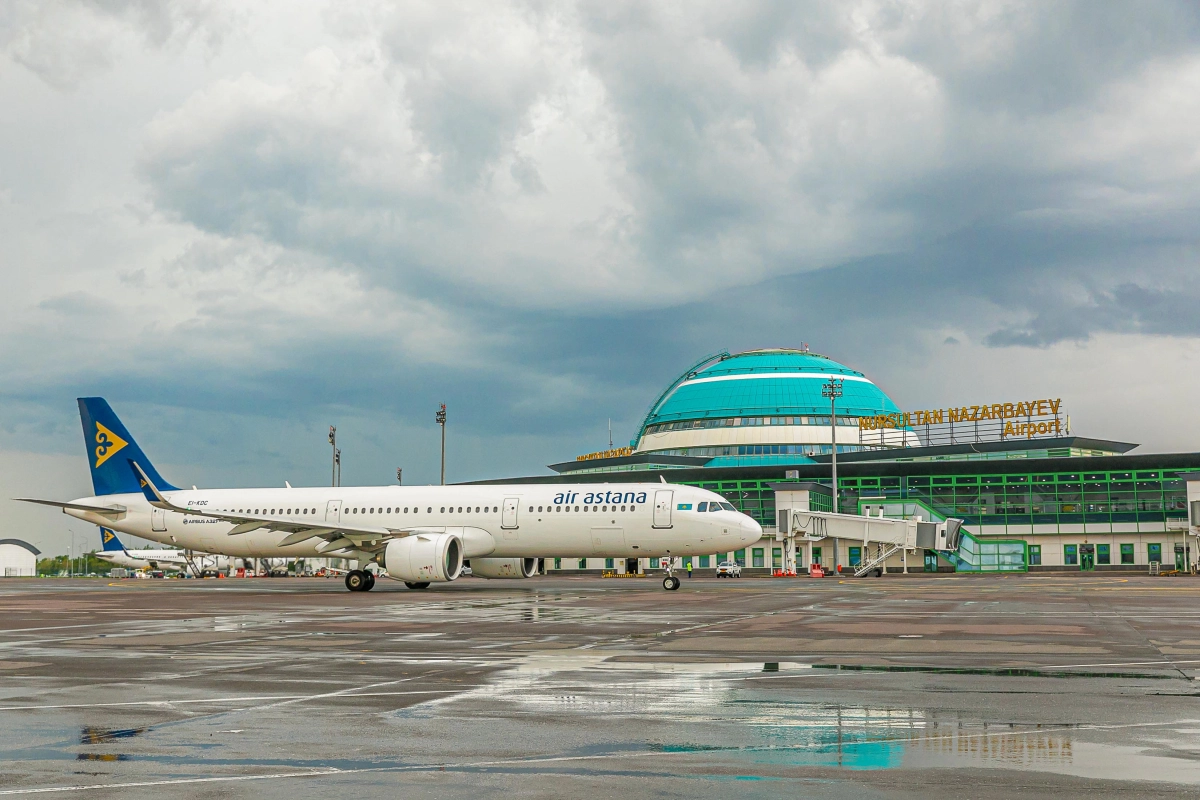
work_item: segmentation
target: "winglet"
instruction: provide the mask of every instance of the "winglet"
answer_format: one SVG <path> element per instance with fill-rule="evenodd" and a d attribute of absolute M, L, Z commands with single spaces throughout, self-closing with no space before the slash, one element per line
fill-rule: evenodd
<path fill-rule="evenodd" d="M 138 479 L 139 486 L 147 500 L 154 506 L 161 508 L 171 508 L 172 504 L 163 496 L 153 482 L 142 468 L 136 461 L 127 460 Z"/>
<path fill-rule="evenodd" d="M 666 484 L 665 478 L 664 476 L 660 474 L 660 482 L 664 484 Z"/>

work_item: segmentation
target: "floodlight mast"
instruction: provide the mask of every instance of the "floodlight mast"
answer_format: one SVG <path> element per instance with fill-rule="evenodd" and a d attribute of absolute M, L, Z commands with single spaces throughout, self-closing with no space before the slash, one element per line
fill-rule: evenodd
<path fill-rule="evenodd" d="M 442 403 L 436 413 L 435 418 L 437 423 L 441 428 L 441 485 L 445 486 L 445 443 L 447 415 L 446 408 L 446 404 Z"/>
<path fill-rule="evenodd" d="M 833 509 L 835 513 L 839 512 L 836 449 L 836 429 L 837 425 L 836 410 L 836 398 L 843 396 L 843 379 L 832 379 L 822 386 L 822 396 L 830 399 L 831 405 L 831 453 Z"/>
<path fill-rule="evenodd" d="M 329 429 L 328 441 L 332 448 L 331 479 L 331 486 L 337 486 L 336 475 L 338 463 L 336 440 L 336 427 L 331 425 Z"/>

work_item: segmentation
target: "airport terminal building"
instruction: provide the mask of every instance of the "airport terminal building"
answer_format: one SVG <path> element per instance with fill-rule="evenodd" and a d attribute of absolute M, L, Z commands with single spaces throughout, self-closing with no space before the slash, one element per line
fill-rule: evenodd
<path fill-rule="evenodd" d="M 961 518 L 971 536 L 1009 554 L 1002 569 L 1071 570 L 1145 569 L 1154 561 L 1164 569 L 1187 569 L 1194 559 L 1194 544 L 1189 548 L 1186 473 L 1200 471 L 1200 453 L 1135 454 L 1136 444 L 1074 435 L 1062 400 L 1052 397 L 905 412 L 862 373 L 809 350 L 770 349 L 711 356 L 688 368 L 656 398 L 629 447 L 586 455 L 550 467 L 557 475 L 527 479 L 551 482 L 665 480 L 714 490 L 764 525 L 764 540 L 746 550 L 700 558 L 693 566 L 704 571 L 727 559 L 764 571 L 781 565 L 782 548 L 775 539 L 776 493 L 788 484 L 824 484 L 824 493 L 813 491 L 814 509 L 832 508 L 830 452 L 837 451 L 837 510 L 846 513 L 920 514 L 925 519 Z M 827 540 L 812 548 L 811 558 L 828 569 L 856 564 L 863 555 L 853 544 Z M 894 558 L 888 569 L 947 570 L 956 567 L 927 550 L 921 564 Z M 548 569 L 626 569 L 603 559 L 548 563 Z"/>

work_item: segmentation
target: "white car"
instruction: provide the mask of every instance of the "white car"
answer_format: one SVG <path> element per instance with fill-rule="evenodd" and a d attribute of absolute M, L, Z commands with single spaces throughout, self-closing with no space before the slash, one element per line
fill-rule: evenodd
<path fill-rule="evenodd" d="M 741 578 L 741 566 L 735 562 L 729 561 L 718 563 L 716 570 L 716 577 L 724 577 Z"/>

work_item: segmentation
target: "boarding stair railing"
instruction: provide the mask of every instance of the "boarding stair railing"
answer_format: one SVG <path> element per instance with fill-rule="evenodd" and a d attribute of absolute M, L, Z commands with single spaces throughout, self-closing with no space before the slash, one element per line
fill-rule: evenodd
<path fill-rule="evenodd" d="M 855 576 L 862 576 L 873 570 L 882 571 L 882 566 L 890 556 L 901 550 L 913 551 L 920 548 L 951 552 L 959 548 L 962 533 L 961 520 L 954 518 L 938 521 L 926 521 L 917 516 L 902 518 L 891 518 L 883 516 L 881 511 L 879 516 L 843 514 L 835 512 L 792 510 L 791 529 L 808 542 L 829 538 L 862 542 L 864 551 L 869 552 L 870 545 L 876 545 L 876 555 L 854 566 Z"/>
<path fill-rule="evenodd" d="M 952 549 L 934 548 L 940 557 L 950 563 L 957 572 L 995 572 L 1026 571 L 1028 567 L 1028 544 L 1022 540 L 983 538 L 975 535 L 960 526 L 957 542 Z M 904 517 L 926 518 L 934 522 L 941 522 L 952 518 L 923 500 L 911 497 L 902 499 L 882 498 L 864 498 L 859 502 L 863 513 L 871 515 L 878 514 L 891 518 Z"/>

